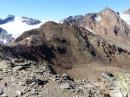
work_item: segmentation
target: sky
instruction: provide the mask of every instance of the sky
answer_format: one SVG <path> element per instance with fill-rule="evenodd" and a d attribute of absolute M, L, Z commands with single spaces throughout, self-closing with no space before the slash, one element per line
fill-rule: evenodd
<path fill-rule="evenodd" d="M 56 21 L 61 20 L 69 16 L 78 15 L 82 14 L 83 15 L 87 13 L 94 12 L 98 12 L 106 7 L 112 8 L 114 10 L 118 11 L 122 11 L 126 9 L 130 8 L 130 0 L 0 0 L 0 18 L 3 18 L 10 14 L 12 14 L 16 16 L 25 16 L 34 18 L 39 19 L 43 21 L 47 21 L 52 20 Z"/>

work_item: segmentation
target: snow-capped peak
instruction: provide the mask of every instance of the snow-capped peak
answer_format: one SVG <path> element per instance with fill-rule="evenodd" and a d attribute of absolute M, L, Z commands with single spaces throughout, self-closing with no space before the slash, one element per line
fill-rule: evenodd
<path fill-rule="evenodd" d="M 95 19 L 97 22 L 101 21 L 102 17 L 99 15 L 95 17 Z"/>

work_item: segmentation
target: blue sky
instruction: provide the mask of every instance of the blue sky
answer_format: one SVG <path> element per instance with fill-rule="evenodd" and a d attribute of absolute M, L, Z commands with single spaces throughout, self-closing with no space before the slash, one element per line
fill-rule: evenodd
<path fill-rule="evenodd" d="M 44 21 L 49 20 L 60 20 L 71 15 L 85 14 L 89 12 L 97 12 L 101 10 L 106 7 L 109 7 L 113 9 L 118 11 L 122 11 L 128 8 L 130 8 L 130 0 L 0 0 L 0 17 L 6 17 L 8 14 L 12 14 L 18 16 L 29 16 L 27 17 L 37 18 Z"/>

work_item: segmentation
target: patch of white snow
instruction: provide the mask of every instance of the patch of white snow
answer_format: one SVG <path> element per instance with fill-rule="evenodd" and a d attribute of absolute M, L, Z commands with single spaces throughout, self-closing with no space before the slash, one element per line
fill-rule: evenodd
<path fill-rule="evenodd" d="M 94 19 L 98 22 L 101 21 L 102 17 L 99 15 Z"/>
<path fill-rule="evenodd" d="M 32 38 L 28 37 L 25 39 L 29 40 Z"/>
<path fill-rule="evenodd" d="M 130 25 L 130 15 L 126 14 L 120 13 L 120 16 L 126 23 Z"/>
<path fill-rule="evenodd" d="M 81 27 L 83 27 L 89 31 L 90 32 L 94 34 L 95 34 L 97 33 L 93 31 L 87 27 L 83 26 Z"/>

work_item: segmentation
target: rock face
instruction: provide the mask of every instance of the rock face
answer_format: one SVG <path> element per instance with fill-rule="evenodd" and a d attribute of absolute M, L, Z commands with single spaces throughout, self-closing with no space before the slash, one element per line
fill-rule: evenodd
<path fill-rule="evenodd" d="M 117 45 L 123 47 L 121 48 L 129 49 L 130 47 L 129 41 L 130 35 L 130 28 L 128 24 L 120 18 L 119 14 L 118 13 L 114 11 L 109 8 L 105 8 L 105 9 L 101 11 L 98 13 L 91 13 L 84 15 L 86 16 L 80 16 L 77 20 L 76 16 L 70 19 L 70 17 L 64 20 L 64 22 L 70 23 L 73 24 L 79 24 L 81 26 L 85 27 L 86 29 L 90 29 L 92 31 L 105 39 L 109 42 Z M 128 46 L 124 46 L 125 43 Z"/>

